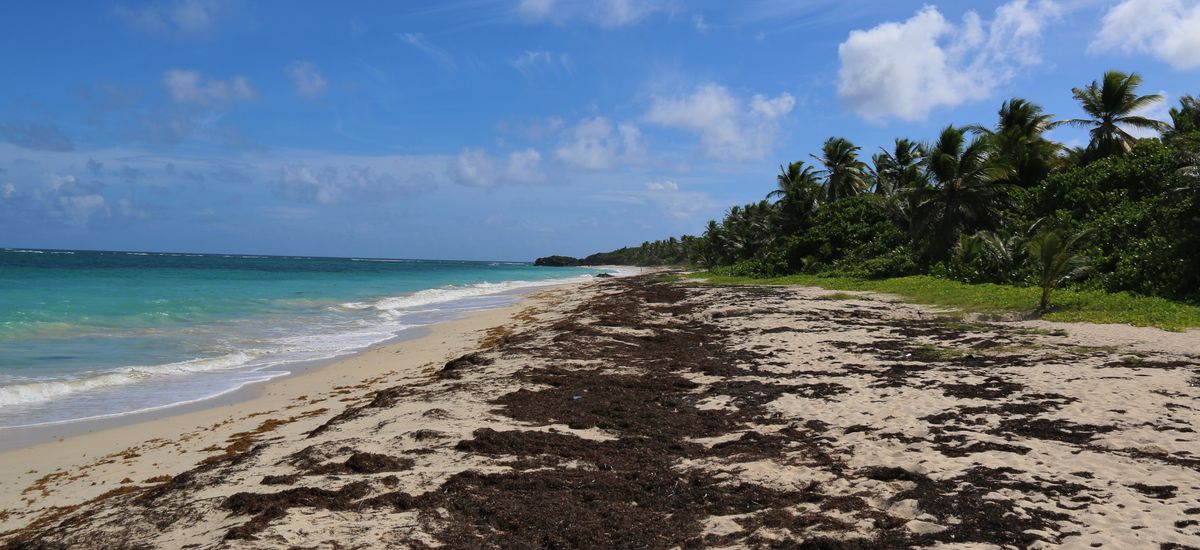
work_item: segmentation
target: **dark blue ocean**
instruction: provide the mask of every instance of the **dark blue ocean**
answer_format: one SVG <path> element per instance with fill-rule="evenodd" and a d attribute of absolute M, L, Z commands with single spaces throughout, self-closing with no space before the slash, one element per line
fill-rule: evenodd
<path fill-rule="evenodd" d="M 511 303 L 522 290 L 594 275 L 599 270 L 580 268 L 546 268 L 513 262 L 444 261 L 1 249 L 0 254 L 0 428 L 126 414 L 214 397 L 248 384 L 287 374 L 289 366 L 348 354 L 402 335 L 407 331 L 472 311 Z"/>

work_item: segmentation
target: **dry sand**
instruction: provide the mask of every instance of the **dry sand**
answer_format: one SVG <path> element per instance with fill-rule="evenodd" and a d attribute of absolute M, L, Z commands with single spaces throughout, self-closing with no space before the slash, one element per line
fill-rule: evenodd
<path fill-rule="evenodd" d="M 817 289 L 686 286 L 633 277 L 547 291 L 513 308 L 438 327 L 432 336 L 372 351 L 344 363 L 272 384 L 266 396 L 225 411 L 207 411 L 2 455 L 7 527 L 40 520 L 5 537 L 15 547 L 363 548 L 374 547 L 755 547 L 876 548 L 936 545 L 945 547 L 1192 548 L 1200 541 L 1200 335 L 1128 327 L 1029 322 L 964 322 L 873 294 L 843 300 Z"/>

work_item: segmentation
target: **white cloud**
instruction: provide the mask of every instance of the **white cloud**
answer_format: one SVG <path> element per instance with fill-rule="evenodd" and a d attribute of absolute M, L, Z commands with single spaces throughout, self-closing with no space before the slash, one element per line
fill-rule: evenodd
<path fill-rule="evenodd" d="M 511 181 L 518 182 L 536 182 L 544 180 L 544 176 L 540 170 L 542 157 L 540 153 L 534 149 L 529 148 L 524 150 L 511 153 L 509 156 L 509 160 L 506 173 L 507 178 Z"/>
<path fill-rule="evenodd" d="M 0 197 L 6 200 L 10 199 L 15 196 L 17 191 L 15 186 L 10 182 L 6 182 L 2 185 L 0 185 Z"/>
<path fill-rule="evenodd" d="M 276 183 L 282 194 L 288 198 L 327 205 L 354 199 L 378 199 L 401 195 L 411 195 L 435 184 L 432 175 L 409 174 L 406 178 L 387 173 L 380 172 L 364 165 L 327 165 L 316 167 L 298 163 L 283 165 Z"/>
<path fill-rule="evenodd" d="M 709 83 L 698 87 L 692 94 L 673 98 L 656 98 L 646 116 L 646 121 L 698 134 L 708 156 L 720 159 L 742 160 L 763 158 L 770 150 L 781 119 L 795 107 L 795 100 L 789 93 L 783 93 L 773 99 L 758 95 L 753 96 L 748 103 L 720 85 Z"/>
<path fill-rule="evenodd" d="M 211 106 L 255 99 L 258 95 L 244 77 L 236 76 L 227 81 L 206 77 L 193 70 L 172 69 L 165 72 L 162 81 L 171 99 L 177 103 Z"/>
<path fill-rule="evenodd" d="M 679 190 L 679 186 L 675 181 L 665 180 L 660 182 L 650 182 L 646 183 L 646 188 L 651 191 L 675 191 Z"/>
<path fill-rule="evenodd" d="M 321 95 L 327 87 L 327 81 L 323 75 L 319 72 L 311 62 L 307 61 L 295 61 L 287 66 L 286 71 L 292 78 L 298 95 L 307 98 L 315 98 Z"/>
<path fill-rule="evenodd" d="M 529 21 L 537 22 L 548 21 L 559 24 L 578 19 L 582 19 L 603 27 L 620 27 L 638 23 L 655 12 L 670 11 L 674 4 L 667 0 L 520 0 L 516 8 L 517 14 Z"/>
<path fill-rule="evenodd" d="M 222 0 L 174 0 L 167 2 L 160 2 L 135 8 L 119 5 L 114 8 L 117 15 L 135 28 L 156 33 L 169 34 L 195 34 L 204 32 L 212 27 L 225 10 L 226 2 Z"/>
<path fill-rule="evenodd" d="M 415 48 L 433 59 L 440 64 L 447 68 L 452 69 L 457 66 L 455 61 L 453 55 L 444 49 L 433 44 L 421 33 L 397 33 L 396 36 L 403 42 Z"/>
<path fill-rule="evenodd" d="M 99 216 L 108 216 L 110 212 L 105 198 L 94 185 L 84 185 L 73 175 L 49 174 L 46 179 L 47 187 L 39 192 L 37 198 L 44 202 L 47 212 L 50 216 L 73 225 L 85 225 L 93 218 Z"/>
<path fill-rule="evenodd" d="M 862 117 L 872 120 L 896 117 L 906 120 L 922 120 L 936 107 L 953 106 L 988 97 L 996 87 L 1009 81 L 1019 67 L 1041 63 L 1038 51 L 1042 32 L 1047 22 L 1059 16 L 1060 8 L 1051 0 L 1013 0 L 996 9 L 994 18 L 987 25 L 975 11 L 968 11 L 958 26 L 947 21 L 935 6 L 925 6 L 905 22 L 885 22 L 868 30 L 854 30 L 839 47 L 840 66 L 838 96 Z"/>
<path fill-rule="evenodd" d="M 455 160 L 453 170 L 454 179 L 463 184 L 482 187 L 491 187 L 504 184 L 536 183 L 545 181 L 546 177 L 541 170 L 541 154 L 532 148 L 510 153 L 505 161 L 496 160 L 484 150 L 467 148 L 462 151 Z"/>
<path fill-rule="evenodd" d="M 511 61 L 511 65 L 523 74 L 528 76 L 545 72 L 555 72 L 560 70 L 569 72 L 572 68 L 571 60 L 568 54 L 562 53 L 557 54 L 547 51 L 527 51 Z"/>
<path fill-rule="evenodd" d="M 619 162 L 634 160 L 643 153 L 640 130 L 633 123 L 622 123 L 616 126 L 603 116 L 581 120 L 568 133 L 568 139 L 554 152 L 559 159 L 571 166 L 591 170 L 600 170 L 610 168 Z"/>
<path fill-rule="evenodd" d="M 1094 51 L 1105 51 L 1119 49 L 1126 53 L 1150 54 L 1180 70 L 1200 68 L 1200 0 L 1125 0 L 1109 9 L 1103 19 L 1103 26 L 1091 46 Z"/>

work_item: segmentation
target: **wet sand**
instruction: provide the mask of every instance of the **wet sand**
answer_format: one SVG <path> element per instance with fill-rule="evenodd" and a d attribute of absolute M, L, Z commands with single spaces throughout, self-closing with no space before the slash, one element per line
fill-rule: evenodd
<path fill-rule="evenodd" d="M 304 398 L 280 389 L 276 406 L 261 414 L 229 415 L 231 424 L 143 443 L 90 469 L 44 469 L 2 489 L 20 492 L 41 510 L 5 520 L 9 528 L 34 523 L 5 536 L 13 546 L 249 548 L 330 547 L 726 547 L 897 548 L 938 544 L 965 547 L 1190 548 L 1200 537 L 1200 335 L 1119 326 L 967 321 L 879 296 L 834 294 L 812 288 L 688 286 L 637 276 L 542 292 L 518 307 L 436 329 L 433 335 L 355 358 L 375 366 L 314 385 Z"/>

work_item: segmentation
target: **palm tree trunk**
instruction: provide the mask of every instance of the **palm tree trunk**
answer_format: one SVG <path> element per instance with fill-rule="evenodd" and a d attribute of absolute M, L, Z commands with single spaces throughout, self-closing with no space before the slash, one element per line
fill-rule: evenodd
<path fill-rule="evenodd" d="M 1043 286 L 1041 298 L 1039 307 L 1039 311 L 1046 311 L 1049 306 L 1050 297 L 1053 286 Z"/>

